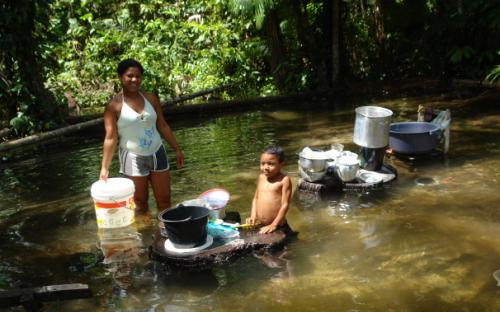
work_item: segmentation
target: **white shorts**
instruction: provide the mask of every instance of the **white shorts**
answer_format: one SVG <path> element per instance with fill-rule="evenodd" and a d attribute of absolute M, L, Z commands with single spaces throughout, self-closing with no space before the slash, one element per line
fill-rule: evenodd
<path fill-rule="evenodd" d="M 154 154 L 146 156 L 138 155 L 131 152 L 125 149 L 119 148 L 120 173 L 129 176 L 148 176 L 152 172 L 160 172 L 169 170 L 169 163 L 167 155 L 164 147 L 163 143 L 159 148 Z"/>

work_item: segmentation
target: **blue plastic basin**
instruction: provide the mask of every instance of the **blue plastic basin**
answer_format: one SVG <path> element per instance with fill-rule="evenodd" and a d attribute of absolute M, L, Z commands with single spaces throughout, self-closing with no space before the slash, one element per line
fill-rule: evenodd
<path fill-rule="evenodd" d="M 389 130 L 389 145 L 395 153 L 414 155 L 425 154 L 436 148 L 440 133 L 440 128 L 436 125 L 426 122 L 401 122 L 397 123 L 391 123 Z"/>

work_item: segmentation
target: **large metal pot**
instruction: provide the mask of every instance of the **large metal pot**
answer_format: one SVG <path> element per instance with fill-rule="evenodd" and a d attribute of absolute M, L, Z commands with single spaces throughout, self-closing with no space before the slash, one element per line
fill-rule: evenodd
<path fill-rule="evenodd" d="M 390 137 L 389 144 L 395 153 L 414 155 L 423 154 L 432 151 L 436 146 L 439 138 L 440 132 L 439 126 L 426 122 L 401 122 L 399 123 L 394 123 L 390 125 Z"/>
<path fill-rule="evenodd" d="M 353 142 L 361 147 L 374 148 L 379 148 L 386 147 L 389 143 L 389 128 L 393 112 L 390 110 L 382 107 L 374 106 L 365 106 L 356 108 L 356 116 L 354 128 Z"/>

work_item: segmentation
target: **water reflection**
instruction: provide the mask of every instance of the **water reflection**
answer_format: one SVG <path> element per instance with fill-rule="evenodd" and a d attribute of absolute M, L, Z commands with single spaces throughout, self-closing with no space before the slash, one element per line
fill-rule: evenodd
<path fill-rule="evenodd" d="M 99 239 L 98 246 L 102 252 L 104 259 L 103 264 L 105 265 L 107 272 L 109 272 L 116 283 L 121 289 L 126 290 L 131 284 L 132 275 L 131 276 L 134 265 L 138 263 L 140 259 L 141 249 L 143 246 L 142 238 L 135 225 L 130 225 L 125 227 L 110 229 L 99 229 L 97 234 Z"/>

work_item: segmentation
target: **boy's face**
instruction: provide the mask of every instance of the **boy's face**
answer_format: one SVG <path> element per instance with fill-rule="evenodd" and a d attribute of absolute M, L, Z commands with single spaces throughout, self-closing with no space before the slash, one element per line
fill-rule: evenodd
<path fill-rule="evenodd" d="M 281 163 L 276 155 L 263 153 L 261 156 L 260 161 L 260 169 L 262 174 L 263 174 L 267 177 L 273 177 L 280 173 L 283 166 L 283 162 L 282 161 Z"/>

